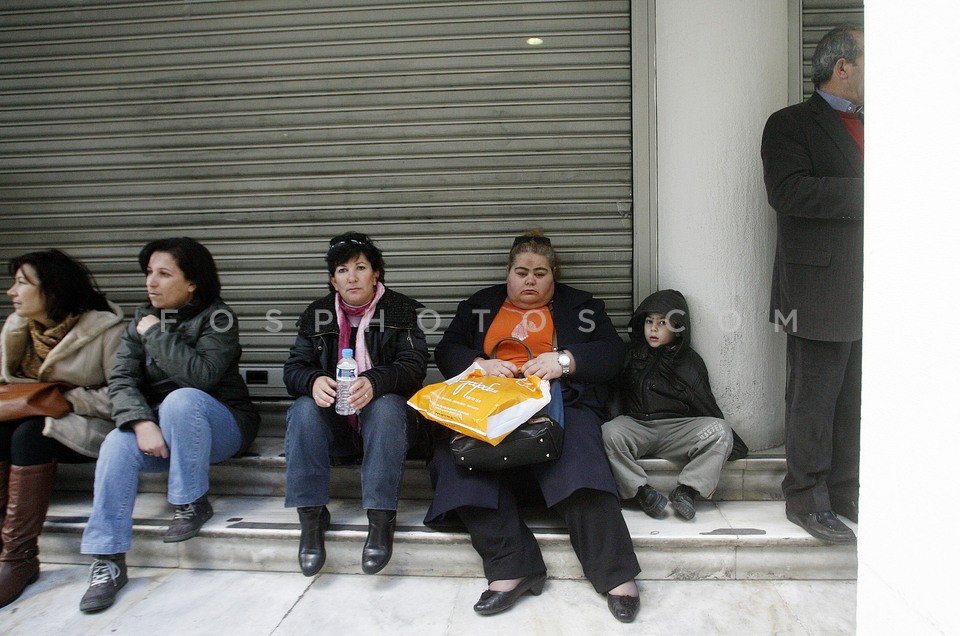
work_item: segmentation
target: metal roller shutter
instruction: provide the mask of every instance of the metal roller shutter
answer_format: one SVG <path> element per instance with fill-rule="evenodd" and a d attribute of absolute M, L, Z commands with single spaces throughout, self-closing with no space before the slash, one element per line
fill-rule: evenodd
<path fill-rule="evenodd" d="M 811 59 L 816 46 L 826 33 L 836 26 L 845 23 L 864 25 L 864 8 L 862 2 L 852 2 L 848 0 L 802 0 L 802 76 L 803 98 L 807 100 L 814 90 L 811 81 Z"/>
<path fill-rule="evenodd" d="M 502 280 L 505 255 L 513 236 L 532 226 L 542 225 L 562 254 L 564 280 L 604 297 L 618 326 L 623 327 L 632 307 L 631 99 L 630 2 L 622 1 L 389 2 L 366 0 L 301 2 L 292 0 L 71 2 L 50 0 L 6 0 L 0 8 L 0 186 L 1 259 L 43 247 L 60 247 L 87 263 L 110 298 L 129 309 L 145 297 L 134 256 L 148 238 L 186 234 L 205 242 L 218 260 L 226 299 L 240 314 L 246 365 L 279 366 L 285 358 L 300 310 L 326 290 L 323 255 L 328 237 L 347 229 L 368 231 L 387 255 L 387 283 L 438 312 L 445 327 L 458 301 L 480 286 Z M 266 318 L 269 309 L 280 311 L 282 330 Z M 526 43 L 532 35 L 543 39 L 541 46 Z"/>

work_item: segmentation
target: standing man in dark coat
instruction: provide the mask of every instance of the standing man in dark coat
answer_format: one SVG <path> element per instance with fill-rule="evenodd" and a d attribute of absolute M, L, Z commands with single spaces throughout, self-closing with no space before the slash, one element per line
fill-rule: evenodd
<path fill-rule="evenodd" d="M 857 540 L 852 530 L 835 515 L 840 514 L 855 522 L 858 518 L 862 312 L 864 191 L 863 174 L 864 33 L 861 27 L 845 25 L 831 30 L 819 43 L 813 56 L 813 81 L 816 91 L 808 101 L 781 110 L 770 116 L 763 133 L 761 150 L 768 201 L 777 213 L 778 234 L 770 303 L 771 322 L 787 331 L 786 444 L 787 473 L 782 485 L 788 519 L 824 542 L 849 543 Z"/>

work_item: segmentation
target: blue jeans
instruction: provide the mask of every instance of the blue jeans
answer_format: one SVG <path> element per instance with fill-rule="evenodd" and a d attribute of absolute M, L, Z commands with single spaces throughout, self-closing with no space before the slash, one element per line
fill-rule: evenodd
<path fill-rule="evenodd" d="M 140 472 L 168 472 L 168 501 L 175 505 L 189 504 L 204 495 L 209 488 L 209 466 L 234 456 L 239 450 L 242 442 L 240 430 L 232 413 L 226 406 L 205 392 L 191 388 L 180 388 L 166 397 L 159 408 L 159 424 L 170 455 L 167 459 L 144 455 L 139 449 L 134 431 L 115 429 L 109 433 L 102 444 L 96 466 L 93 508 L 82 539 L 81 554 L 114 554 L 127 552 L 131 548 L 134 501 L 137 491 Z"/>
<path fill-rule="evenodd" d="M 321 408 L 309 396 L 301 396 L 288 408 L 285 447 L 287 465 L 285 507 L 322 506 L 330 501 L 330 454 L 340 454 L 340 440 L 349 439 L 349 424 L 346 417 L 337 414 L 333 407 Z M 373 400 L 359 415 L 359 430 L 363 448 L 363 460 L 361 470 L 362 504 L 365 509 L 396 510 L 408 444 L 408 417 L 406 400 L 398 394 L 385 394 Z"/>

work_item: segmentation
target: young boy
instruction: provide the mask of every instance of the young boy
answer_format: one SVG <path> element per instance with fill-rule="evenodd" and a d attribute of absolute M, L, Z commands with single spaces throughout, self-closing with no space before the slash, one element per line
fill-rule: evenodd
<path fill-rule="evenodd" d="M 674 290 L 662 290 L 647 297 L 636 310 L 630 322 L 630 344 L 627 351 L 625 368 L 619 379 L 619 416 L 604 424 L 602 429 L 605 448 L 622 499 L 636 502 L 645 513 L 654 518 L 660 517 L 666 505 L 666 498 L 651 486 L 639 460 L 645 456 L 661 457 L 684 465 L 678 477 L 678 484 L 669 497 L 674 509 L 687 521 L 695 516 L 694 502 L 698 493 L 708 499 L 716 489 L 725 460 L 746 457 L 747 447 L 724 419 L 710 388 L 707 371 L 703 359 L 692 349 L 688 306 L 682 294 Z"/>

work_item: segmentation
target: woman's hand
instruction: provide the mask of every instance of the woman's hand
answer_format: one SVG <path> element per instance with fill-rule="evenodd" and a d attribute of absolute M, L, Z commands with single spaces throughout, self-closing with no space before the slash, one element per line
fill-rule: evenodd
<path fill-rule="evenodd" d="M 315 380 L 312 387 L 312 397 L 317 405 L 322 408 L 326 408 L 331 406 L 335 403 L 337 384 L 335 380 L 327 376 L 318 376 Z"/>
<path fill-rule="evenodd" d="M 352 407 L 359 411 L 373 400 L 373 389 L 372 384 L 367 377 L 361 375 L 354 383 L 351 388 L 349 402 Z"/>
<path fill-rule="evenodd" d="M 141 420 L 136 422 L 131 426 L 137 438 L 138 448 L 142 451 L 144 455 L 162 458 L 168 458 L 169 454 L 167 446 L 163 437 L 162 432 L 158 424 L 150 420 Z"/>
<path fill-rule="evenodd" d="M 136 327 L 136 331 L 142 336 L 149 328 L 156 324 L 160 324 L 160 319 L 153 315 L 146 315 L 139 320 Z"/>
<path fill-rule="evenodd" d="M 541 379 L 546 380 L 553 380 L 562 376 L 562 368 L 559 361 L 560 352 L 556 351 L 552 351 L 544 353 L 529 361 L 521 367 L 521 372 L 524 376 L 535 375 Z M 575 366 L 575 362 L 572 355 L 568 353 L 571 358 L 571 373 Z"/>
<path fill-rule="evenodd" d="M 507 361 L 494 358 L 492 359 L 485 359 L 477 358 L 475 361 L 483 370 L 486 375 L 502 377 L 516 377 L 520 371 L 514 363 Z"/>

